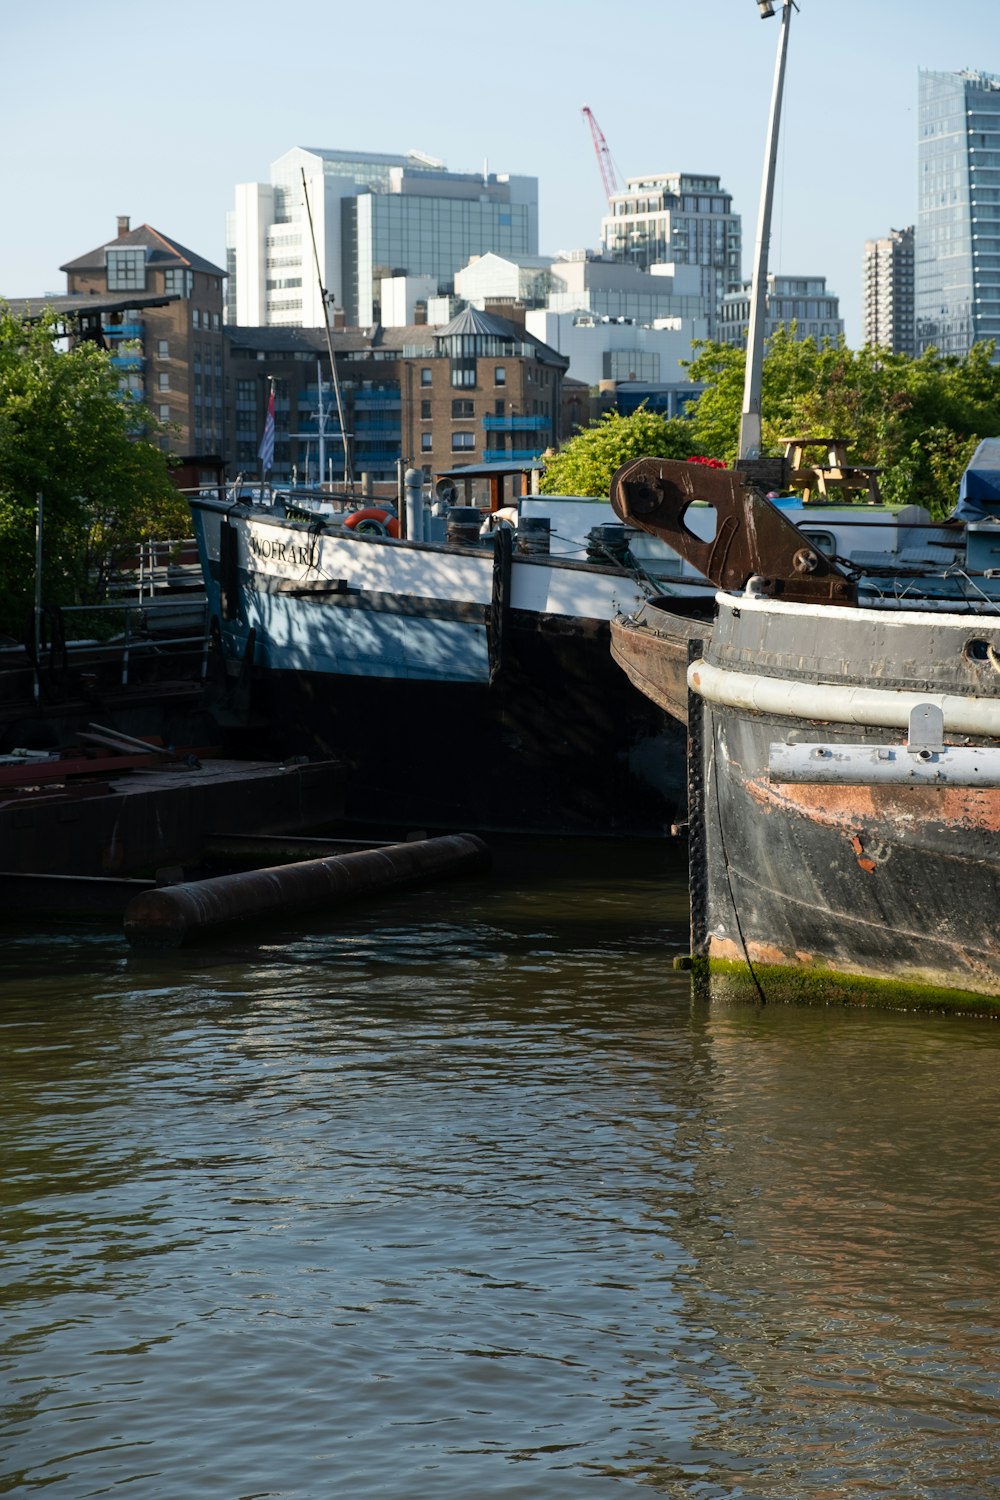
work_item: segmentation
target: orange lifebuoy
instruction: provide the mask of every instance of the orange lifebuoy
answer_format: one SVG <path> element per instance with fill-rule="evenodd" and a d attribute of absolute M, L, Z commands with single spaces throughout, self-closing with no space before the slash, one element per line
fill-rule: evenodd
<path fill-rule="evenodd" d="M 387 510 L 378 508 L 365 508 L 350 514 L 344 521 L 345 528 L 356 530 L 361 534 L 382 535 L 399 538 L 399 522 L 397 517 Z"/>

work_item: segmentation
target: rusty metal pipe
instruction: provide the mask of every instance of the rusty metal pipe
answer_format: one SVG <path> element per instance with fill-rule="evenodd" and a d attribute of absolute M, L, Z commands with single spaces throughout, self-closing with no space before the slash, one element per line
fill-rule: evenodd
<path fill-rule="evenodd" d="M 131 945 L 179 947 L 203 933 L 256 918 L 334 905 L 373 891 L 486 869 L 491 858 L 486 844 L 473 834 L 457 834 L 224 876 L 147 891 L 130 902 L 124 914 L 124 932 Z"/>

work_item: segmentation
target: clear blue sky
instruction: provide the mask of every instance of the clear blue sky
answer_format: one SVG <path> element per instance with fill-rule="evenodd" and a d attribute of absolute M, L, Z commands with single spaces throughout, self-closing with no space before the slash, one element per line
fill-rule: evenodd
<path fill-rule="evenodd" d="M 118 213 L 149 224 L 224 266 L 224 222 L 236 182 L 267 180 L 271 161 L 294 145 L 430 152 L 454 170 L 506 170 L 539 177 L 542 252 L 596 245 L 604 202 L 600 174 L 580 107 L 590 105 L 609 143 L 620 177 L 670 169 L 718 174 L 743 218 L 745 270 L 749 272 L 778 20 L 761 21 L 755 0 L 586 0 L 554 7 L 517 0 L 498 5 L 383 0 L 379 5 L 251 0 L 177 0 L 158 8 L 129 0 L 35 0 L 4 15 L 6 63 L 2 99 L 0 295 L 25 296 L 65 288 L 58 266 L 113 237 Z M 1000 71 L 1000 15 L 996 0 L 801 0 L 792 28 L 770 268 L 786 274 L 823 274 L 840 297 L 850 343 L 859 340 L 863 242 L 915 220 L 917 69 Z"/>

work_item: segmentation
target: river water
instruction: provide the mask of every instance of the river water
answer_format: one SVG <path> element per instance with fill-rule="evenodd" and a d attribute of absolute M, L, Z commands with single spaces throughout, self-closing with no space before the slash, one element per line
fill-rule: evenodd
<path fill-rule="evenodd" d="M 935 1497 L 974 1500 L 1000 1493 L 1000 1293 L 998 1289 L 1000 1028 L 981 1020 L 843 1010 L 697 1007 L 670 958 L 686 948 L 686 890 L 677 857 L 654 845 L 515 843 L 500 847 L 492 874 L 313 920 L 155 958 L 130 952 L 115 931 L 83 928 L 8 936 L 0 963 L 2 1181 L 0 1375 L 0 1492 L 79 1497 L 488 1497 L 569 1500 L 644 1491 L 678 1497 Z"/>

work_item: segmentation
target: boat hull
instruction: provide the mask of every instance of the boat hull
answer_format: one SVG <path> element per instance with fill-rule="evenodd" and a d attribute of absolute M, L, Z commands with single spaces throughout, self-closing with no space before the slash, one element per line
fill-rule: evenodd
<path fill-rule="evenodd" d="M 762 1000 L 838 1000 L 995 1010 L 1000 1001 L 1000 946 L 993 918 L 1000 892 L 1000 679 L 989 658 L 1000 649 L 1000 622 L 957 616 L 886 618 L 858 609 L 784 606 L 720 596 L 719 616 L 705 659 L 690 667 L 692 717 L 689 753 L 693 961 L 709 995 Z M 941 753 L 908 744 L 906 724 L 914 699 L 945 706 L 945 746 L 971 745 L 979 784 L 966 784 Z M 773 710 L 781 704 L 813 703 L 812 713 Z"/>
<path fill-rule="evenodd" d="M 504 569 L 490 549 L 447 547 L 325 534 L 277 517 L 194 509 L 207 585 L 226 673 L 224 709 L 272 753 L 334 754 L 348 761 L 347 816 L 358 820 L 424 826 L 660 837 L 676 818 L 685 796 L 684 735 L 667 714 L 634 692 L 610 659 L 610 619 L 644 597 L 626 569 L 573 565 L 544 557 L 514 557 Z"/>
<path fill-rule="evenodd" d="M 636 688 L 685 727 L 688 721 L 688 695 L 687 672 L 693 649 L 699 654 L 711 633 L 712 625 L 703 601 L 692 602 L 688 612 L 682 613 L 684 601 L 672 599 L 668 601 L 651 601 L 634 616 L 623 616 L 611 622 L 611 656 Z"/>

